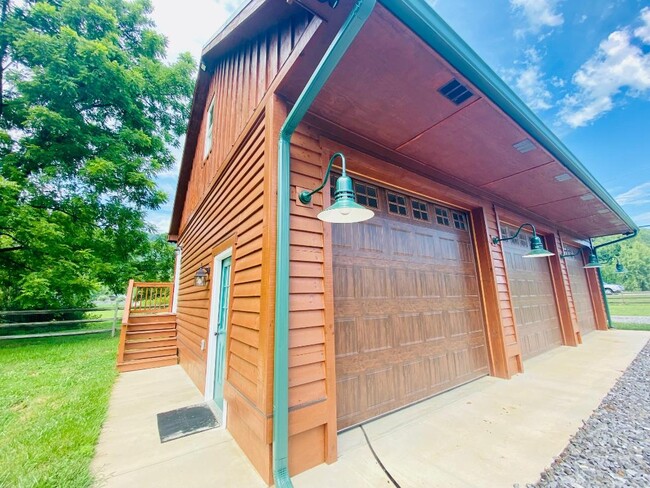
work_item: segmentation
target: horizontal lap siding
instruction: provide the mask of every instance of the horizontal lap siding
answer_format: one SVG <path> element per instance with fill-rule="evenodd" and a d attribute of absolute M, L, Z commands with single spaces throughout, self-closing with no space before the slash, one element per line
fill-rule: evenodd
<path fill-rule="evenodd" d="M 509 374 L 514 374 L 521 371 L 521 364 L 517 332 L 515 324 L 514 313 L 504 255 L 502 246 L 491 245 L 491 258 L 493 266 L 498 298 L 498 305 L 500 312 L 504 338 L 504 343 L 506 350 L 507 367 Z M 489 233 L 489 238 L 500 235 L 497 212 L 494 208 L 490 208 L 486 206 L 485 211 L 486 221 Z"/>
<path fill-rule="evenodd" d="M 312 208 L 297 205 L 294 198 L 291 203 L 290 228 L 291 235 L 290 248 L 290 318 L 289 355 L 290 359 L 289 382 L 289 394 L 290 408 L 326 399 L 325 376 L 325 332 L 324 257 L 324 234 L 323 223 L 315 217 L 322 208 L 322 195 L 315 194 Z M 304 189 L 317 187 L 322 180 L 321 151 L 317 135 L 305 126 L 300 126 L 292 138 L 291 151 L 291 176 L 292 194 L 296 194 L 296 186 Z"/>
<path fill-rule="evenodd" d="M 227 380 L 252 402 L 256 402 L 260 386 L 258 380 L 258 356 L 260 318 L 261 282 L 263 267 L 259 258 L 262 248 L 263 218 L 264 125 L 261 120 L 255 127 L 239 154 L 220 176 L 214 187 L 178 241 L 183 250 L 177 319 L 178 326 L 180 362 L 200 390 L 204 389 L 206 370 L 207 349 L 201 351 L 201 341 L 208 341 L 210 288 L 219 284 L 213 282 L 206 288 L 194 287 L 194 274 L 201 264 L 212 265 L 212 250 L 221 242 L 233 235 L 237 235 L 236 247 L 233 253 L 233 270 L 230 320 Z"/>
<path fill-rule="evenodd" d="M 334 404 L 334 395 L 328 395 L 328 382 L 332 382 L 333 370 L 327 368 L 325 274 L 325 231 L 323 223 L 316 216 L 323 207 L 323 197 L 320 191 L 313 196 L 312 207 L 301 206 L 292 198 L 290 213 L 290 259 L 289 366 L 289 406 L 291 410 L 289 420 L 290 440 L 289 471 L 293 475 L 320 463 L 335 460 L 336 443 L 335 420 L 331 418 Z M 302 189 L 316 188 L 322 180 L 321 149 L 318 134 L 306 125 L 301 125 L 294 134 L 291 141 L 291 184 L 292 196 Z"/>
<path fill-rule="evenodd" d="M 192 171 L 189 183 L 181 221 L 181 230 L 186 224 L 211 187 L 212 181 L 227 158 L 260 102 L 306 29 L 311 15 L 305 12 L 282 22 L 219 59 L 215 65 L 208 67 L 213 73 L 205 108 L 206 112 L 214 96 L 215 103 L 213 144 L 211 152 L 204 161 L 205 116 L 198 139 Z"/>
<path fill-rule="evenodd" d="M 572 322 L 573 324 L 577 324 L 577 316 L 574 303 L 571 289 L 570 284 L 570 280 L 568 271 L 568 267 L 565 259 L 560 259 L 560 264 L 562 272 L 562 278 L 564 285 L 564 291 L 568 299 L 569 308 Z M 563 252 L 564 245 L 558 232 L 556 235 L 557 242 L 561 243 L 560 244 L 560 248 Z"/>
<path fill-rule="evenodd" d="M 269 176 L 269 152 L 275 147 L 266 141 L 266 122 L 264 110 L 270 91 L 305 33 L 313 15 L 300 10 L 294 17 L 284 20 L 252 39 L 242 40 L 242 44 L 208 65 L 207 69 L 212 75 L 181 218 L 179 243 L 182 247 L 182 254 L 177 322 L 180 363 L 200 390 L 204 390 L 207 367 L 207 350 L 201 350 L 201 341 L 208 342 L 210 286 L 204 289 L 193 287 L 194 274 L 201 264 L 211 264 L 214 247 L 236 235 L 233 253 L 231 298 L 226 359 L 227 368 L 224 396 L 228 403 L 228 429 L 264 479 L 271 482 L 271 457 L 270 400 L 267 396 L 272 380 L 272 365 L 267 348 L 272 347 L 273 333 L 268 327 L 272 322 L 272 306 L 268 276 L 276 270 L 269 249 L 275 223 L 268 205 L 276 197 L 271 192 L 273 177 Z M 215 98 L 212 149 L 204 159 L 205 123 L 208 107 Z"/>

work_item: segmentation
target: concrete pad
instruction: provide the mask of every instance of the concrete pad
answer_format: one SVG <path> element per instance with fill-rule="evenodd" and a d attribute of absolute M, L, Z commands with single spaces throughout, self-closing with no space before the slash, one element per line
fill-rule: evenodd
<path fill-rule="evenodd" d="M 577 348 L 561 347 L 525 362 L 525 373 L 508 381 L 486 377 L 367 424 L 364 428 L 379 458 L 402 488 L 419 487 L 502 487 L 535 482 L 541 473 L 566 446 L 569 440 L 596 407 L 650 338 L 649 332 L 612 330 L 607 332 L 593 332 L 584 337 L 584 344 Z M 98 479 L 97 487 L 199 487 L 210 486 L 241 488 L 266 486 L 228 432 L 223 429 L 207 431 L 163 444 L 158 439 L 156 413 L 202 402 L 203 398 L 179 366 L 124 373 L 116 383 L 92 468 Z M 338 435 L 339 460 L 334 464 L 318 466 L 292 478 L 295 488 L 366 487 L 392 486 L 389 479 L 374 457 L 359 427 Z"/>
<path fill-rule="evenodd" d="M 525 362 L 525 373 L 507 381 L 486 377 L 365 425 L 369 439 L 379 458 L 401 487 L 510 487 L 515 483 L 525 484 L 537 481 L 540 474 L 566 446 L 569 440 L 597 406 L 650 337 L 645 331 L 613 331 L 589 333 L 579 348 L 562 347 Z M 322 465 L 292 478 L 295 487 L 378 486 L 391 486 L 387 477 L 372 455 L 359 428 L 339 435 L 339 461 L 331 465 Z"/>
<path fill-rule="evenodd" d="M 228 432 L 223 428 L 210 430 L 161 444 L 158 434 L 156 414 L 178 408 L 203 402 L 202 396 L 179 365 L 121 374 L 114 388 L 109 406 L 108 417 L 103 427 L 92 466 L 97 481 L 96 486 L 112 488 L 123 487 L 182 487 L 186 488 L 211 486 L 230 487 L 267 487 Z"/>

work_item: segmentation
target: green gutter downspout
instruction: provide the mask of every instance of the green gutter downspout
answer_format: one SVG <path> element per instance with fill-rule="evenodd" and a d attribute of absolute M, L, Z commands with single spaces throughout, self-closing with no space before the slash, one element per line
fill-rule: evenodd
<path fill-rule="evenodd" d="M 601 269 L 598 267 L 597 272 L 601 293 L 605 307 L 606 315 L 607 316 L 608 328 L 612 328 L 612 320 L 607 297 L 604 286 L 604 282 L 602 276 Z M 598 245 L 592 247 L 592 251 L 597 257 L 597 249 L 617 243 L 626 240 L 631 239 L 637 236 L 639 231 L 638 228 L 635 228 L 632 233 L 628 234 L 621 238 L 615 239 L 615 240 Z"/>
<path fill-rule="evenodd" d="M 316 97 L 370 15 L 377 0 L 358 0 L 318 65 L 287 117 L 280 131 L 278 147 L 277 232 L 275 318 L 274 373 L 273 401 L 274 405 L 273 430 L 273 471 L 275 486 L 279 488 L 292 487 L 288 469 L 288 420 L 289 416 L 288 387 L 289 307 L 289 261 L 290 169 L 290 142 L 292 135 Z"/>

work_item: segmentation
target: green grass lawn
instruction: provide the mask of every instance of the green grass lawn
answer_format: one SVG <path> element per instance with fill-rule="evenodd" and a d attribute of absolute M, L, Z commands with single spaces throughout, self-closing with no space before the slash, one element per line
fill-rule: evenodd
<path fill-rule="evenodd" d="M 648 319 L 648 323 L 643 324 L 633 323 L 619 323 L 613 322 L 613 329 L 629 330 L 633 330 L 650 331 L 650 316 Z"/>
<path fill-rule="evenodd" d="M 627 294 L 623 293 L 618 295 L 612 295 L 608 296 L 608 301 L 611 315 L 628 316 L 645 316 L 649 317 L 648 321 L 650 322 L 650 293 L 641 293 Z"/>
<path fill-rule="evenodd" d="M 93 483 L 89 468 L 106 411 L 112 386 L 117 375 L 115 365 L 118 337 L 112 338 L 107 334 L 55 338 L 0 341 L 0 486 L 16 488 L 31 487 L 87 487 Z"/>

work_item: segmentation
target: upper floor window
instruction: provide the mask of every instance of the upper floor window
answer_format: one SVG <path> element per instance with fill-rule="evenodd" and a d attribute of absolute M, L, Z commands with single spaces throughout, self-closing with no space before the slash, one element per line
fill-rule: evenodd
<path fill-rule="evenodd" d="M 203 159 L 205 159 L 209 154 L 212 148 L 213 141 L 214 121 L 214 112 L 215 98 L 213 97 L 208 109 L 206 121 L 205 135 L 204 140 L 204 150 Z"/>

